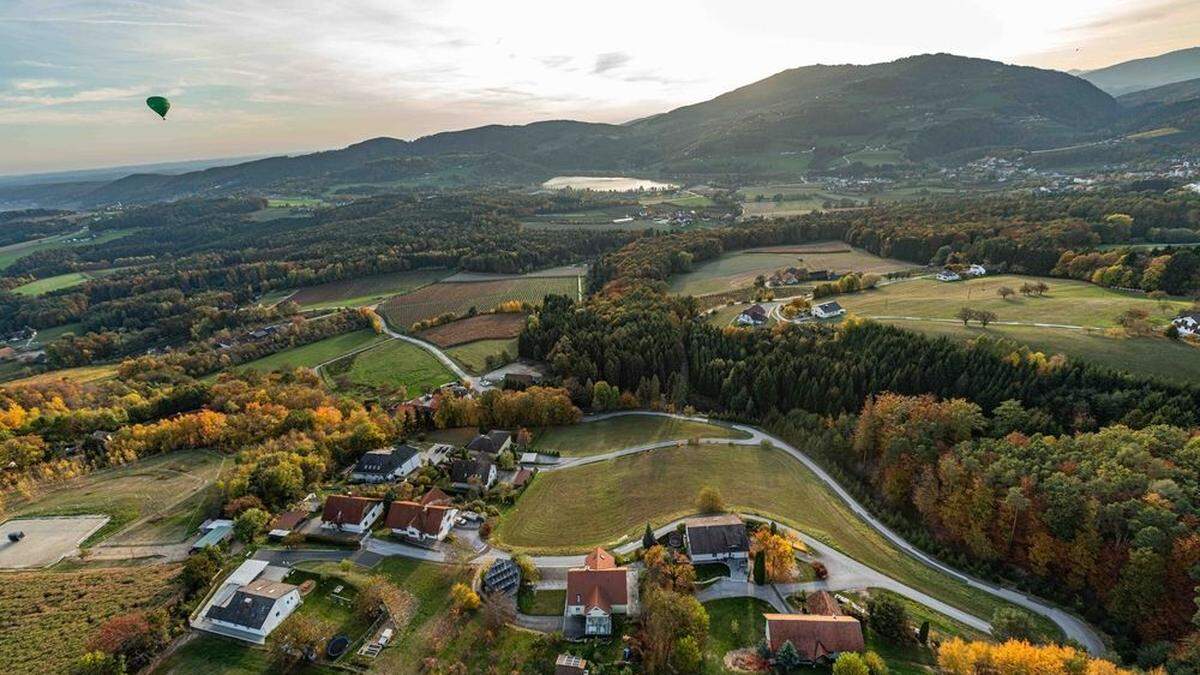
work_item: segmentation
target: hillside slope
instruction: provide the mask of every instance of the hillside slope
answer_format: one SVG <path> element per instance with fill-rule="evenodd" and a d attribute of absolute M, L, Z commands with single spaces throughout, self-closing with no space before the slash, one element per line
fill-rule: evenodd
<path fill-rule="evenodd" d="M 1079 76 L 1114 96 L 1118 96 L 1200 77 L 1200 46 L 1166 53 L 1161 55 L 1128 61 L 1103 68 L 1085 72 Z"/>

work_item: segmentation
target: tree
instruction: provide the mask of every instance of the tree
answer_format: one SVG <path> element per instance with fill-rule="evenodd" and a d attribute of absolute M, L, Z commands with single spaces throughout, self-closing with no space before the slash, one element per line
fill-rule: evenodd
<path fill-rule="evenodd" d="M 1002 642 L 1010 639 L 1036 643 L 1040 642 L 1039 634 L 1032 616 L 1024 611 L 1010 607 L 1001 607 L 995 611 L 992 617 L 992 634 L 995 639 Z"/>
<path fill-rule="evenodd" d="M 643 549 L 647 550 L 656 545 L 657 542 L 654 536 L 653 531 L 649 522 L 647 522 L 642 541 L 642 545 Z"/>
<path fill-rule="evenodd" d="M 515 600 L 510 596 L 504 593 L 491 593 L 484 598 L 482 604 L 482 614 L 485 627 L 490 631 L 495 631 L 512 622 L 516 615 L 516 607 Z"/>
<path fill-rule="evenodd" d="M 361 585 L 355 598 L 353 608 L 356 615 L 365 620 L 372 620 L 379 616 L 380 612 L 384 610 L 386 606 L 385 599 L 391 590 L 389 581 L 380 576 L 373 576 Z"/>
<path fill-rule="evenodd" d="M 188 595 L 192 595 L 198 591 L 207 587 L 220 570 L 223 564 L 223 555 L 214 547 L 208 547 L 188 558 L 180 575 L 180 582 Z"/>
<path fill-rule="evenodd" d="M 756 566 L 759 553 L 763 556 L 766 580 L 772 583 L 784 583 L 792 581 L 796 577 L 797 568 L 794 550 L 791 540 L 784 536 L 765 528 L 760 528 L 753 533 L 751 540 L 751 551 L 755 554 Z"/>
<path fill-rule="evenodd" d="M 800 667 L 802 663 L 802 659 L 797 649 L 791 641 L 787 639 L 780 647 L 778 651 L 775 655 L 775 661 L 783 670 L 788 671 L 796 669 Z"/>
<path fill-rule="evenodd" d="M 963 323 L 964 327 L 968 326 L 970 321 L 977 318 L 977 312 L 974 310 L 966 306 L 962 307 L 956 312 L 955 317 Z"/>
<path fill-rule="evenodd" d="M 835 675 L 871 675 L 869 668 L 863 658 L 859 654 L 852 652 L 845 652 L 840 655 L 833 665 L 832 672 Z"/>
<path fill-rule="evenodd" d="M 923 620 L 919 628 L 917 639 L 920 644 L 927 645 L 930 631 L 930 622 L 927 620 Z"/>
<path fill-rule="evenodd" d="M 257 534 L 265 528 L 270 519 L 270 515 L 265 511 L 261 509 L 252 507 L 242 512 L 234 521 L 234 532 L 236 537 L 240 540 L 247 543 L 251 542 Z"/>
<path fill-rule="evenodd" d="M 759 549 L 754 556 L 753 579 L 756 585 L 765 585 L 767 578 L 765 552 Z"/>
<path fill-rule="evenodd" d="M 671 665 L 674 671 L 680 673 L 694 673 L 699 672 L 703 657 L 698 641 L 694 635 L 684 635 L 675 644 L 671 657 Z"/>
<path fill-rule="evenodd" d="M 685 593 L 693 593 L 695 580 L 695 569 L 687 558 L 681 554 L 670 550 L 657 544 L 646 550 L 643 559 L 647 582 L 662 588 Z"/>
<path fill-rule="evenodd" d="M 478 594 L 466 585 L 460 582 L 453 585 L 450 592 L 453 608 L 459 612 L 471 612 L 480 607 L 481 600 Z"/>
<path fill-rule="evenodd" d="M 291 665 L 303 659 L 312 659 L 319 653 L 326 637 L 332 634 L 333 626 L 307 613 L 294 612 L 279 625 L 269 638 L 273 651 L 280 662 Z"/>
<path fill-rule="evenodd" d="M 987 327 L 989 323 L 993 322 L 998 318 L 996 314 L 989 310 L 977 310 L 975 313 L 975 317 L 983 327 Z"/>
<path fill-rule="evenodd" d="M 522 554 L 518 554 L 513 557 L 513 561 L 520 571 L 522 584 L 529 585 L 537 583 L 540 579 L 540 571 L 530 556 Z"/>
<path fill-rule="evenodd" d="M 709 629 L 709 618 L 706 610 L 694 596 L 651 586 L 643 596 L 640 638 L 643 646 L 643 663 L 646 673 L 667 672 L 671 660 L 676 654 L 676 645 L 686 637 L 692 637 L 699 651 L 703 652 Z"/>
<path fill-rule="evenodd" d="M 116 615 L 103 622 L 88 644 L 90 650 L 96 650 L 121 657 L 123 662 L 137 668 L 145 664 L 167 641 L 167 617 L 161 612 L 136 612 Z"/>
<path fill-rule="evenodd" d="M 71 675 L 124 675 L 128 672 L 123 658 L 97 650 L 85 653 L 72 664 L 69 671 Z"/>
<path fill-rule="evenodd" d="M 1146 309 L 1130 307 L 1123 312 L 1117 317 L 1117 323 L 1125 329 L 1126 333 L 1133 336 L 1145 336 L 1151 334 L 1153 330 L 1149 320 L 1149 313 Z"/>
<path fill-rule="evenodd" d="M 719 491 L 714 488 L 709 486 L 704 486 L 698 493 L 696 504 L 698 511 L 705 514 L 719 513 L 725 510 L 723 499 Z"/>
<path fill-rule="evenodd" d="M 867 667 L 870 675 L 888 675 L 889 669 L 885 661 L 880 655 L 873 651 L 868 651 L 863 656 L 863 660 Z"/>
<path fill-rule="evenodd" d="M 868 625 L 875 633 L 888 640 L 898 643 L 904 643 L 909 641 L 912 634 L 906 609 L 900 602 L 889 595 L 881 595 L 871 599 L 868 608 Z"/>
<path fill-rule="evenodd" d="M 997 289 L 997 294 L 1004 300 L 1009 300 L 1014 294 L 1015 296 L 1015 291 L 1010 287 L 1006 286 L 1002 286 Z"/>

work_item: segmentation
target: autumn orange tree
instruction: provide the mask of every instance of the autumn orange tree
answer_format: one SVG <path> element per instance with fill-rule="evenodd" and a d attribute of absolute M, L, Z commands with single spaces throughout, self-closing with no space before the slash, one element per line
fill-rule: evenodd
<path fill-rule="evenodd" d="M 938 648 L 938 665 L 941 671 L 949 675 L 1025 675 L 1031 673 L 1083 673 L 1087 675 L 1133 675 L 1133 671 L 1123 669 L 1108 661 L 1090 658 L 1075 648 L 1057 645 L 1036 646 L 1027 642 L 1011 640 L 1000 644 L 984 642 L 967 642 L 959 638 L 953 638 Z"/>
<path fill-rule="evenodd" d="M 780 533 L 774 533 L 768 528 L 760 527 L 751 534 L 751 554 L 756 557 L 760 550 L 763 554 L 767 580 L 772 583 L 786 583 L 795 579 L 797 572 L 797 567 L 793 542 L 787 535 Z"/>

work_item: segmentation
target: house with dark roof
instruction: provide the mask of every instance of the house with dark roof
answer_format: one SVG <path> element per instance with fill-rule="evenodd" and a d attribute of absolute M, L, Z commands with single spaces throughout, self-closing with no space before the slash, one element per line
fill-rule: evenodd
<path fill-rule="evenodd" d="M 766 620 L 765 631 L 766 642 L 771 652 L 776 654 L 789 641 L 796 650 L 804 663 L 815 665 L 833 663 L 842 652 L 861 652 L 866 648 L 860 623 L 854 617 L 804 614 L 763 614 Z"/>
<path fill-rule="evenodd" d="M 268 568 L 266 561 L 248 560 L 226 578 L 219 589 L 209 600 L 192 622 L 194 628 L 257 644 L 264 644 L 267 637 L 276 628 L 303 602 L 297 586 L 274 580 L 264 573 Z M 276 569 L 282 574 L 285 570 Z"/>
<path fill-rule="evenodd" d="M 818 304 L 812 307 L 812 313 L 815 317 L 824 319 L 828 318 L 832 318 L 846 314 L 846 310 L 836 301 L 830 301 L 824 303 Z"/>
<path fill-rule="evenodd" d="M 688 519 L 685 523 L 685 539 L 689 556 L 694 564 L 709 562 L 748 559 L 750 546 L 745 524 L 736 514 L 724 514 L 720 515 Z"/>
<path fill-rule="evenodd" d="M 327 498 L 323 509 L 321 527 L 345 532 L 360 533 L 368 531 L 373 523 L 383 514 L 383 500 L 346 495 L 332 495 Z"/>
<path fill-rule="evenodd" d="M 353 467 L 350 477 L 352 481 L 372 483 L 389 482 L 405 476 L 414 471 L 420 466 L 421 458 L 421 451 L 409 445 L 401 445 L 393 448 L 374 450 L 364 453 Z"/>
<path fill-rule="evenodd" d="M 389 508 L 385 521 L 386 525 L 395 535 L 409 539 L 421 544 L 431 544 L 444 540 L 452 529 L 459 511 L 450 505 L 449 500 L 441 491 L 435 488 L 418 500 L 393 501 Z"/>
<path fill-rule="evenodd" d="M 479 452 L 468 457 L 456 459 L 450 462 L 448 469 L 452 489 L 462 491 L 474 489 L 486 490 L 491 488 L 496 481 L 497 471 L 495 463 Z"/>
<path fill-rule="evenodd" d="M 736 317 L 736 323 L 740 325 L 746 325 L 757 326 L 766 323 L 768 316 L 767 310 L 759 304 L 755 304 L 742 312 Z"/>
<path fill-rule="evenodd" d="M 485 434 L 478 435 L 465 446 L 468 451 L 483 452 L 492 455 L 496 455 L 508 449 L 512 446 L 512 433 L 507 431 L 499 430 L 493 430 Z"/>
<path fill-rule="evenodd" d="M 566 604 L 564 612 L 564 635 L 571 637 L 605 636 L 612 634 L 612 615 L 636 613 L 637 599 L 637 588 L 636 573 L 625 567 L 617 567 L 614 556 L 598 547 L 585 558 L 584 567 L 569 569 L 567 573 Z"/>

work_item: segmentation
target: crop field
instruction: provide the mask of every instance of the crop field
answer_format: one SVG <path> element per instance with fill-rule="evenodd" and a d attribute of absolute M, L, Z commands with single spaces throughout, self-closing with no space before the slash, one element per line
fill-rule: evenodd
<path fill-rule="evenodd" d="M 477 374 L 482 374 L 492 369 L 488 367 L 487 358 L 492 356 L 494 367 L 502 366 L 518 356 L 518 341 L 515 337 L 507 339 L 496 339 L 480 340 L 451 347 L 445 351 L 448 355 L 463 366 L 467 371 Z"/>
<path fill-rule="evenodd" d="M 391 296 L 410 291 L 434 283 L 448 275 L 449 271 L 442 269 L 431 269 L 400 272 L 336 281 L 300 289 L 288 298 L 306 309 L 317 309 L 344 306 L 358 306 L 372 304 L 383 300 Z"/>
<path fill-rule="evenodd" d="M 15 380 L 5 382 L 3 386 L 34 385 L 49 382 L 56 382 L 63 379 L 81 383 L 97 382 L 115 377 L 117 369 L 116 365 L 106 364 L 102 365 L 84 366 L 50 371 Z"/>
<path fill-rule="evenodd" d="M 526 551 L 576 553 L 598 545 L 610 546 L 639 535 L 647 521 L 656 526 L 693 513 L 697 493 L 703 485 L 718 489 L 730 509 L 761 514 L 797 528 L 872 567 L 937 598 L 985 618 L 1004 603 L 930 569 L 897 550 L 860 519 L 803 465 L 779 450 L 756 446 L 702 445 L 663 449 L 565 470 L 540 473 L 521 496 L 515 507 L 504 513 L 493 535 L 495 543 Z"/>
<path fill-rule="evenodd" d="M 364 329 L 332 337 L 305 345 L 281 351 L 256 360 L 247 362 L 237 367 L 238 370 L 249 369 L 261 371 L 309 367 L 313 367 L 333 360 L 344 354 L 389 339 L 385 336 L 377 335 L 373 331 Z"/>
<path fill-rule="evenodd" d="M 216 453 L 199 450 L 187 450 L 149 458 L 118 467 L 103 470 L 45 488 L 29 498 L 11 494 L 5 495 L 9 516 L 14 517 L 102 514 L 110 516 L 111 520 L 84 543 L 93 544 L 110 537 L 113 543 L 177 542 L 184 540 L 203 519 L 197 496 L 218 478 L 224 458 Z"/>
<path fill-rule="evenodd" d="M 671 291 L 676 294 L 702 296 L 752 286 L 758 274 L 768 276 L 777 269 L 791 266 L 817 270 L 831 270 L 841 274 L 852 272 L 875 273 L 879 274 L 913 268 L 912 264 L 876 256 L 859 249 L 853 249 L 839 242 L 816 242 L 808 244 L 731 252 L 699 264 L 690 272 L 673 276 L 670 281 Z"/>
<path fill-rule="evenodd" d="M 566 426 L 552 427 L 538 432 L 531 449 L 543 451 L 557 450 L 564 456 L 587 456 L 634 446 L 669 440 L 685 440 L 698 437 L 743 439 L 747 437 L 744 432 L 715 424 L 651 415 L 630 415 L 614 417 L 598 421 Z"/>
<path fill-rule="evenodd" d="M 546 294 L 562 294 L 577 298 L 579 291 L 578 277 L 527 277 L 471 282 L 437 283 L 409 293 L 393 297 L 380 306 L 380 311 L 395 328 L 406 329 L 416 322 L 448 313 L 458 315 L 465 314 L 472 306 L 481 311 L 489 310 L 506 301 L 512 300 L 540 304 Z"/>
<path fill-rule="evenodd" d="M 478 315 L 428 329 L 416 335 L 422 339 L 444 348 L 480 340 L 510 340 L 518 336 L 525 324 L 526 315 L 518 313 L 495 313 Z"/>
<path fill-rule="evenodd" d="M 178 565 L 153 565 L 134 568 L 116 568 L 65 573 L 53 571 L 8 573 L 0 576 L 0 659 L 6 672 L 37 673 L 61 673 L 69 671 L 71 663 L 85 652 L 87 644 L 99 626 L 111 616 L 163 606 L 176 591 L 174 580 L 182 567 Z"/>
<path fill-rule="evenodd" d="M 367 350 L 346 357 L 327 366 L 327 373 L 340 388 L 348 388 L 365 394 L 393 392 L 404 386 L 410 395 L 430 390 L 445 383 L 455 381 L 455 376 L 439 361 L 424 349 L 399 339 L 393 339 Z"/>

